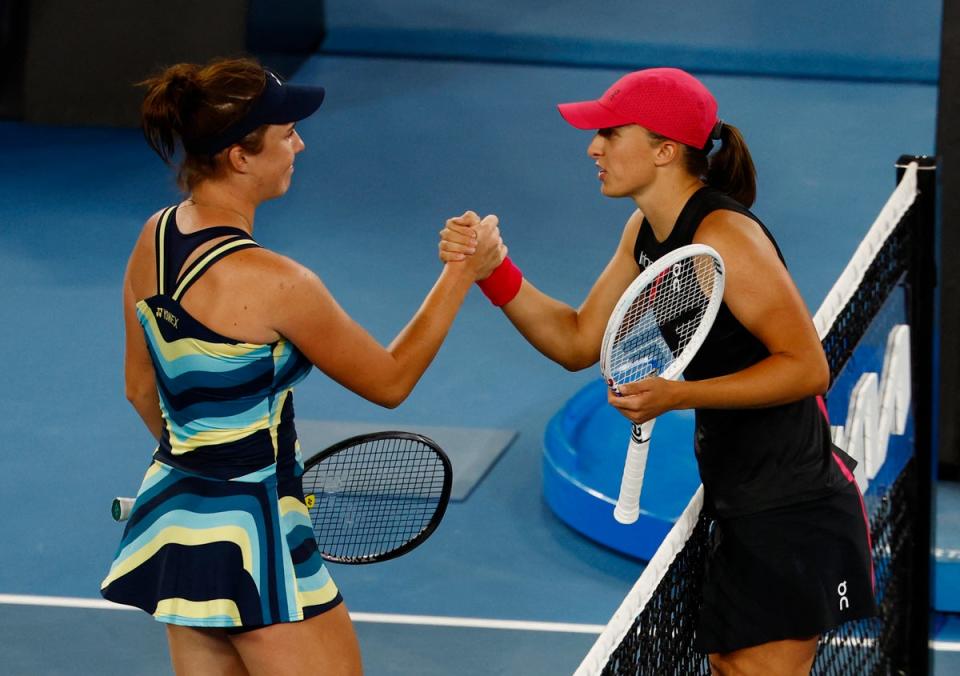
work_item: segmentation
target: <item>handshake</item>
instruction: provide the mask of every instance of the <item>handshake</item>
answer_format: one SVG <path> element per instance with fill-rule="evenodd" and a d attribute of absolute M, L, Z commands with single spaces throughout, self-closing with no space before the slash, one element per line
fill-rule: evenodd
<path fill-rule="evenodd" d="M 522 286 L 522 275 L 507 257 L 508 249 L 503 243 L 498 225 L 499 219 L 493 213 L 481 219 L 475 212 L 466 211 L 463 215 L 446 220 L 444 229 L 440 231 L 439 254 L 440 260 L 448 264 L 464 264 L 470 268 L 481 289 L 496 306 L 502 306 L 514 298 Z"/>
<path fill-rule="evenodd" d="M 496 260 L 495 268 L 507 256 L 507 248 L 502 241 L 498 225 L 499 221 L 497 216 L 492 214 L 481 219 L 474 211 L 466 211 L 463 215 L 451 218 L 446 220 L 444 229 L 440 231 L 439 256 L 444 263 L 462 261 L 473 256 L 477 256 Z M 489 268 L 484 276 L 489 275 L 493 268 Z"/>

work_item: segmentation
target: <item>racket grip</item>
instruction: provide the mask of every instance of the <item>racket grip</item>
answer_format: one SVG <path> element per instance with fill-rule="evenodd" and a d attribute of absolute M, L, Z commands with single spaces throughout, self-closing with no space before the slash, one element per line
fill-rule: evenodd
<path fill-rule="evenodd" d="M 115 497 L 112 503 L 111 510 L 112 517 L 115 521 L 120 522 L 127 520 L 129 517 L 135 502 L 135 498 L 125 497 Z"/>
<path fill-rule="evenodd" d="M 618 500 L 614 512 L 614 517 L 620 524 L 633 524 L 639 519 L 639 501 L 642 489 L 649 446 L 650 430 L 634 424 L 628 449 Z"/>

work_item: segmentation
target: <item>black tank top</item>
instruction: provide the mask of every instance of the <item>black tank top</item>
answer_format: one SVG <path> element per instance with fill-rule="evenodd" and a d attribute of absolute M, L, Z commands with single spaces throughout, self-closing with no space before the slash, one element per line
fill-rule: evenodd
<path fill-rule="evenodd" d="M 757 409 L 697 409 L 694 446 L 707 506 L 723 517 L 737 516 L 813 499 L 840 489 L 847 481 L 833 459 L 829 426 L 820 410 L 816 396 L 783 405 Z M 770 356 L 765 346 L 736 319 L 723 302 L 714 323 L 704 343 L 684 372 L 685 380 L 698 380 L 721 376 L 742 370 Z M 699 225 L 714 210 L 727 210 L 742 214 L 757 223 L 773 244 L 782 262 L 783 257 L 773 237 L 760 220 L 738 202 L 720 191 L 708 186 L 697 191 L 686 203 L 667 239 L 662 242 L 657 241 L 650 223 L 644 218 L 633 252 L 641 270 L 667 252 L 691 243 Z"/>

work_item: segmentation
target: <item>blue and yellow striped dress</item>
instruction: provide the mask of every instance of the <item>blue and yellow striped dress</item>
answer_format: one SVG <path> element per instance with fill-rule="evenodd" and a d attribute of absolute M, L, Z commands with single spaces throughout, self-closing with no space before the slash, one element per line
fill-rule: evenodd
<path fill-rule="evenodd" d="M 163 622 L 198 627 L 254 627 L 309 618 L 337 605 L 342 600 L 318 553 L 301 486 L 303 467 L 294 424 L 292 387 L 309 373 L 312 364 L 287 340 L 266 344 L 237 342 L 212 331 L 188 314 L 180 304 L 182 296 L 206 269 L 228 254 L 258 245 L 244 232 L 230 227 L 210 228 L 186 235 L 177 231 L 175 206 L 162 213 L 156 232 L 158 295 L 140 301 L 136 308 L 154 366 L 164 424 L 162 437 L 141 485 L 112 566 L 100 589 L 103 596 L 114 602 L 139 607 Z M 191 251 L 202 243 L 226 237 L 174 278 Z"/>

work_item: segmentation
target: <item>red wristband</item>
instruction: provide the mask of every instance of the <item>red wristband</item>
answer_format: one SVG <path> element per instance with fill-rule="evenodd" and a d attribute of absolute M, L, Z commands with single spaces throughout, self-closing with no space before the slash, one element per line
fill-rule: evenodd
<path fill-rule="evenodd" d="M 510 302 L 517 294 L 521 288 L 523 277 L 522 273 L 507 256 L 496 269 L 486 278 L 477 282 L 481 290 L 495 306 L 500 307 Z"/>

